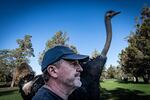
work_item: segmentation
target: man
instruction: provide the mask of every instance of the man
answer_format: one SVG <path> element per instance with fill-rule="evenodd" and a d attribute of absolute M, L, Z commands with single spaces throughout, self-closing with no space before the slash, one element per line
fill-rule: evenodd
<path fill-rule="evenodd" d="M 45 85 L 41 87 L 33 98 L 32 100 L 67 100 L 69 95 L 76 89 L 79 87 L 81 87 L 82 84 L 80 80 L 80 74 L 83 70 L 79 63 L 79 61 L 83 61 L 89 58 L 88 56 L 82 55 L 77 54 L 73 52 L 70 48 L 63 46 L 55 46 L 47 51 L 44 56 L 43 59 L 42 63 L 42 67 L 41 69 L 43 73 L 43 77 L 45 82 Z"/>

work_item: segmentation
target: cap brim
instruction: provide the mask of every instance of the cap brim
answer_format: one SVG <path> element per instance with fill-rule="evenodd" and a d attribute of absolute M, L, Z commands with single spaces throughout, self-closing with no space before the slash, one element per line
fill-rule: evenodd
<path fill-rule="evenodd" d="M 86 61 L 89 59 L 89 56 L 85 55 L 75 54 L 68 54 L 70 55 L 65 55 L 61 58 L 68 60 L 73 60 Z"/>

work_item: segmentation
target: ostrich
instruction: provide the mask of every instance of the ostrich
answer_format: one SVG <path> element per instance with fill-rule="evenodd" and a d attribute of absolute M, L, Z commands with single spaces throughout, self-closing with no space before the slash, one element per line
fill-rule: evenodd
<path fill-rule="evenodd" d="M 111 18 L 120 13 L 121 12 L 116 12 L 111 10 L 111 11 L 106 12 L 105 17 L 105 24 L 107 36 L 105 45 L 101 53 L 102 56 L 106 56 L 110 46 L 112 38 L 112 29 L 111 22 Z"/>
<path fill-rule="evenodd" d="M 107 36 L 105 45 L 100 55 L 95 58 L 91 59 L 90 59 L 85 63 L 86 62 L 82 63 L 81 62 L 81 66 L 83 66 L 83 72 L 81 74 L 81 78 L 82 86 L 74 91 L 71 95 L 70 95 L 68 100 L 99 100 L 100 98 L 100 92 L 99 83 L 101 74 L 104 66 L 107 59 L 107 57 L 106 56 L 109 49 L 111 43 L 112 35 L 111 18 L 114 16 L 120 13 L 121 12 L 109 11 L 105 13 L 105 23 Z M 24 100 L 31 100 L 32 98 L 38 90 L 44 83 L 43 78 L 42 80 L 42 75 L 39 75 L 34 78 L 33 79 L 32 81 L 25 83 L 25 79 L 23 77 L 20 83 L 20 91 Z"/>
<path fill-rule="evenodd" d="M 105 45 L 100 55 L 95 58 L 91 59 L 85 64 L 81 64 L 82 67 L 83 65 L 83 72 L 81 74 L 81 80 L 83 84 L 80 88 L 76 89 L 76 91 L 75 91 L 70 95 L 69 100 L 99 100 L 100 98 L 100 90 L 99 86 L 100 78 L 103 68 L 107 59 L 107 57 L 106 56 L 110 46 L 112 38 L 112 33 L 111 18 L 120 13 L 121 12 L 109 11 L 107 13 L 106 11 L 105 18 L 105 23 L 107 36 Z"/>

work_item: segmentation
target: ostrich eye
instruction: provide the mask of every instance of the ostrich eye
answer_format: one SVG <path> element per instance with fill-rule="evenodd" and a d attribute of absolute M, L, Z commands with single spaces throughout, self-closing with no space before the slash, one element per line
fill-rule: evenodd
<path fill-rule="evenodd" d="M 114 11 L 109 11 L 109 13 L 114 13 Z"/>

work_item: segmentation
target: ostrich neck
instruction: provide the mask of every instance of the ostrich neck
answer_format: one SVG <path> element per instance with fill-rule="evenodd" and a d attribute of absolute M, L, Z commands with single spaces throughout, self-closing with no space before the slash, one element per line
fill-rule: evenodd
<path fill-rule="evenodd" d="M 106 37 L 106 42 L 104 47 L 101 53 L 102 56 L 106 56 L 111 43 L 112 35 L 112 29 L 111 22 L 111 18 L 107 17 L 105 17 L 105 24 L 107 36 Z"/>

